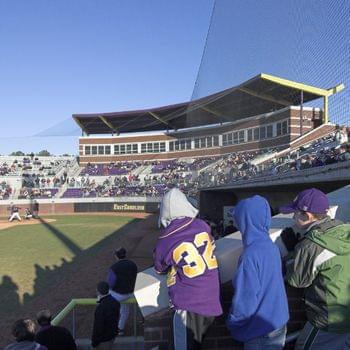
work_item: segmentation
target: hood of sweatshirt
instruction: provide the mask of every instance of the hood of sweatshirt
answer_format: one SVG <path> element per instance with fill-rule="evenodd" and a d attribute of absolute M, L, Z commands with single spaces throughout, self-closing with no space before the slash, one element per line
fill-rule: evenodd
<path fill-rule="evenodd" d="M 350 224 L 344 224 L 337 220 L 329 220 L 328 223 L 329 227 L 327 227 L 324 231 L 321 226 L 326 226 L 327 222 L 322 225 L 311 230 L 311 232 L 307 234 L 307 238 L 311 240 L 322 247 L 338 255 L 350 255 Z"/>
<path fill-rule="evenodd" d="M 254 242 L 263 240 L 270 239 L 269 234 L 269 230 L 271 222 L 271 212 L 270 207 L 266 199 L 258 195 L 254 196 L 239 202 L 235 209 L 234 214 L 235 221 L 241 233 L 244 247 L 248 246 Z"/>
<path fill-rule="evenodd" d="M 173 188 L 164 195 L 161 203 L 159 220 L 158 222 L 159 226 L 167 227 L 174 219 L 178 219 L 187 217 L 191 218 L 195 218 L 198 214 L 198 210 L 192 206 L 192 205 L 188 200 L 184 193 L 182 193 L 178 188 Z"/>

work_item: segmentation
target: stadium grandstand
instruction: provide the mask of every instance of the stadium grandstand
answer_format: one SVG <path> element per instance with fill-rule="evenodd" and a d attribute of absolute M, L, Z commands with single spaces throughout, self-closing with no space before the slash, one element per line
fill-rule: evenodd
<path fill-rule="evenodd" d="M 347 220 L 350 165 L 349 127 L 329 123 L 328 99 L 345 88 L 343 84 L 324 89 L 265 74 L 261 74 L 236 87 L 187 103 L 138 111 L 91 114 L 74 114 L 73 118 L 81 128 L 83 134 L 79 139 L 79 157 L 0 156 L 0 212 L 3 216 L 8 214 L 9 205 L 28 205 L 40 204 L 40 215 L 94 212 L 134 212 L 157 213 L 162 196 L 171 188 L 178 187 L 198 204 L 201 217 L 207 221 L 217 242 L 216 254 L 220 265 L 221 291 L 225 311 L 227 313 L 232 289 L 230 281 L 242 249 L 242 243 L 239 233 L 223 232 L 229 221 L 228 210 L 240 200 L 258 192 L 269 200 L 272 213 L 277 214 L 280 205 L 292 199 L 301 189 L 316 185 L 327 193 L 332 204 L 331 216 Z M 133 336 L 118 340 L 118 346 L 152 349 L 160 344 L 165 349 L 170 347 L 167 324 L 169 316 L 166 281 L 151 268 L 138 273 L 135 291 L 137 306 L 133 306 L 132 328 Z M 287 287 L 289 301 L 292 305 L 287 341 L 292 344 L 303 325 L 304 311 L 299 307 L 301 294 Z M 241 349 L 240 345 L 231 339 L 220 319 L 211 329 L 203 348 L 214 349 L 226 348 Z M 96 305 L 93 299 L 74 299 L 53 319 L 53 324 L 61 324 L 69 313 L 73 311 L 72 332 L 76 338 L 75 308 L 80 305 Z M 286 254 L 286 248 L 279 237 L 284 227 L 290 223 L 290 216 L 274 216 L 271 236 L 278 246 L 282 256 Z M 323 108 L 309 106 L 312 101 L 323 98 Z M 87 340 L 76 340 L 80 348 L 84 348 Z M 145 317 L 140 331 L 141 318 L 137 310 Z"/>
<path fill-rule="evenodd" d="M 122 201 L 158 203 L 162 195 L 170 188 L 177 186 L 192 197 L 197 197 L 199 188 L 226 186 L 263 176 L 284 175 L 310 168 L 324 166 L 348 160 L 349 151 L 347 145 L 349 129 L 329 122 L 328 100 L 345 88 L 340 84 L 326 89 L 312 86 L 263 73 L 237 86 L 191 102 L 136 111 L 87 114 L 74 114 L 73 118 L 80 127 L 83 135 L 79 139 L 79 162 L 73 157 L 0 157 L 1 187 L 0 197 L 2 201 L 29 200 L 33 199 L 63 201 L 71 199 Z M 323 108 L 309 106 L 312 101 L 323 98 Z"/>

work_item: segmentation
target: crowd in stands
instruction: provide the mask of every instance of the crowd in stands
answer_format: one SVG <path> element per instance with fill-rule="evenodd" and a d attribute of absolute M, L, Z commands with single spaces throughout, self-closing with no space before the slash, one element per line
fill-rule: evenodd
<path fill-rule="evenodd" d="M 9 198 L 12 193 L 12 189 L 10 185 L 5 181 L 2 181 L 0 184 L 0 200 L 4 200 Z"/>
<path fill-rule="evenodd" d="M 87 175 L 94 176 L 105 176 L 120 175 L 124 175 L 128 174 L 133 170 L 138 167 L 143 163 L 139 162 L 117 162 L 119 163 L 101 164 L 93 164 L 89 163 L 81 172 L 82 177 L 83 176 Z"/>
<path fill-rule="evenodd" d="M 24 187 L 20 189 L 20 192 L 18 196 L 18 199 L 44 199 L 55 198 L 55 197 L 59 190 L 58 188 L 30 188 Z"/>
<path fill-rule="evenodd" d="M 104 180 L 102 184 L 96 184 L 96 180 L 92 180 L 88 177 L 83 177 L 80 179 L 71 179 L 69 182 L 72 188 L 68 188 L 63 195 L 64 198 L 78 198 L 83 197 L 87 198 L 100 197 L 114 197 L 118 196 L 120 197 L 124 196 L 131 197 L 139 196 L 158 197 L 163 194 L 168 187 L 166 184 L 157 183 L 153 184 L 149 183 L 140 183 L 139 177 L 134 175 L 128 175 L 130 176 L 114 177 L 110 176 Z"/>
<path fill-rule="evenodd" d="M 252 152 L 245 152 L 238 154 L 232 154 L 223 158 L 223 160 L 216 164 L 213 168 L 201 173 L 198 178 L 199 187 L 208 187 L 229 184 L 235 182 L 254 178 L 262 176 L 267 176 L 287 173 L 293 171 L 298 171 L 310 168 L 323 166 L 345 161 L 350 160 L 350 144 L 347 137 L 344 133 L 339 140 L 337 135 L 331 134 L 331 135 L 321 138 L 309 144 L 292 151 L 286 151 L 283 155 L 272 158 L 258 165 L 251 164 L 251 160 L 258 156 L 263 154 L 263 150 L 258 153 Z M 279 150 L 271 150 L 267 152 L 276 152 Z"/>
<path fill-rule="evenodd" d="M 56 196 L 62 186 L 67 186 L 62 198 L 136 196 L 159 197 L 169 188 L 178 187 L 187 194 L 195 196 L 199 188 L 224 185 L 264 176 L 279 175 L 350 160 L 350 147 L 346 130 L 340 129 L 326 137 L 320 138 L 309 144 L 293 150 L 287 149 L 267 149 L 256 151 L 233 153 L 219 157 L 205 157 L 189 159 L 177 159 L 157 161 L 131 162 L 126 161 L 107 164 L 89 164 L 83 168 L 77 176 L 71 177 L 67 176 L 67 169 L 71 160 L 61 160 L 51 161 L 46 168 L 38 158 L 32 159 L 25 157 L 20 161 L 16 160 L 10 165 L 3 163 L 0 172 L 8 174 L 13 173 L 20 168 L 31 167 L 33 171 L 25 171 L 22 175 L 22 187 L 17 198 L 52 198 Z M 0 188 L 0 199 L 8 199 L 12 192 L 11 188 L 3 184 Z M 52 176 L 42 173 L 45 169 L 51 171 Z M 33 170 L 35 166 L 40 168 L 37 172 Z M 60 172 L 56 172 L 59 168 Z"/>

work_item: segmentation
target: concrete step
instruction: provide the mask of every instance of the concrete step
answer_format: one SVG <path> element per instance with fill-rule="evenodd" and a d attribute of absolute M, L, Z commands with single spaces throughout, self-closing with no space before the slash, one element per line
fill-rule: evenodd
<path fill-rule="evenodd" d="M 113 350 L 143 350 L 144 348 L 144 338 L 140 336 L 120 336 L 122 337 L 117 337 L 115 341 L 113 346 Z M 78 350 L 90 350 L 92 349 L 91 344 L 91 340 L 89 339 L 76 339 L 76 342 Z"/>

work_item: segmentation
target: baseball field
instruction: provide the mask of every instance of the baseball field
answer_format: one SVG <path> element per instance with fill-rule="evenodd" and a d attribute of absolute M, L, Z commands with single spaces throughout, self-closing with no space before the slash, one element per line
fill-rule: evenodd
<path fill-rule="evenodd" d="M 101 280 L 105 279 L 108 268 L 114 261 L 113 250 L 119 246 L 124 246 L 132 259 L 136 262 L 140 271 L 153 263 L 151 257 L 156 235 L 150 233 L 155 231 L 155 217 L 144 214 L 119 215 L 114 213 L 106 214 L 66 215 L 49 216 L 34 220 L 8 223 L 4 217 L 0 222 L 0 328 L 4 339 L 0 341 L 0 347 L 10 341 L 10 328 L 13 321 L 21 317 L 35 317 L 35 313 L 41 308 L 49 308 L 55 313 L 59 312 L 72 298 L 94 297 L 96 284 Z"/>

